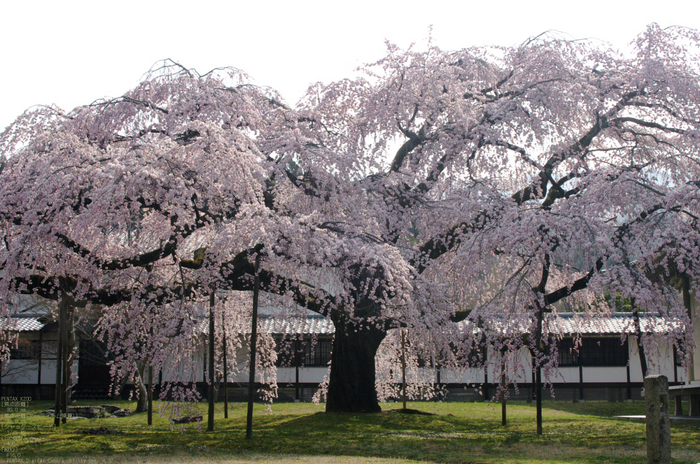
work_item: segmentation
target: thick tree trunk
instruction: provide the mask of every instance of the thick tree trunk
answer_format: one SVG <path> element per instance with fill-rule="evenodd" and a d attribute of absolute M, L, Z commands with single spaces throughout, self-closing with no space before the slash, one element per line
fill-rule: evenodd
<path fill-rule="evenodd" d="M 386 335 L 385 331 L 375 328 L 361 328 L 351 325 L 335 322 L 335 335 L 333 344 L 330 381 L 328 389 L 326 412 L 347 412 L 372 413 L 381 411 L 377 398 L 375 383 L 375 354 L 380 344 Z"/>

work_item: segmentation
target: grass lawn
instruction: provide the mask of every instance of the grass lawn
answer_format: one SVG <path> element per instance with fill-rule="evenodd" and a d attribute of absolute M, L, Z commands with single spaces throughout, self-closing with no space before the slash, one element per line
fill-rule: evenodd
<path fill-rule="evenodd" d="M 381 414 L 325 414 L 322 405 L 303 403 L 279 403 L 270 408 L 258 404 L 255 409 L 253 440 L 245 440 L 246 410 L 244 404 L 230 404 L 228 420 L 223 418 L 223 404 L 217 404 L 215 432 L 206 432 L 206 403 L 199 403 L 198 408 L 204 419 L 200 432 L 195 424 L 172 429 L 167 416 L 154 415 L 154 425 L 148 427 L 146 413 L 120 418 L 71 419 L 55 429 L 52 418 L 40 413 L 52 405 L 47 402 L 32 402 L 26 410 L 0 415 L 0 462 L 69 463 L 188 463 L 193 461 L 211 463 L 409 463 L 414 462 L 461 463 L 646 463 L 645 428 L 644 422 L 612 418 L 617 414 L 644 414 L 644 403 L 589 402 L 580 404 L 551 401 L 544 404 L 544 436 L 535 435 L 535 409 L 533 404 L 512 401 L 508 407 L 508 426 L 502 426 L 500 405 L 483 403 L 410 403 L 408 407 L 430 414 L 404 414 L 399 412 L 400 404 L 386 404 Z M 675 463 L 700 463 L 700 424 L 672 423 L 672 453 Z M 79 432 L 103 426 L 119 434 L 92 435 Z M 124 407 L 135 408 L 135 403 L 111 402 Z M 80 402 L 76 405 L 99 404 L 95 402 Z"/>

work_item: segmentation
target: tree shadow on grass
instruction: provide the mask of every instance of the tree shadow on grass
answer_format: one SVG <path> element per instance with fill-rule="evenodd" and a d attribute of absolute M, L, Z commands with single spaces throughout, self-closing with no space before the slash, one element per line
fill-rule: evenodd
<path fill-rule="evenodd" d="M 644 402 L 611 402 L 595 401 L 579 403 L 573 403 L 561 401 L 552 401 L 544 403 L 544 408 L 547 409 L 570 413 L 578 415 L 595 416 L 602 418 L 612 418 L 616 416 L 627 415 L 641 415 L 645 414 L 645 406 Z"/>
<path fill-rule="evenodd" d="M 408 408 L 404 409 L 402 408 L 400 409 L 393 409 L 386 411 L 385 412 L 385 413 L 392 414 L 407 414 L 428 415 L 433 416 L 438 415 L 435 413 L 427 412 L 415 409 Z"/>

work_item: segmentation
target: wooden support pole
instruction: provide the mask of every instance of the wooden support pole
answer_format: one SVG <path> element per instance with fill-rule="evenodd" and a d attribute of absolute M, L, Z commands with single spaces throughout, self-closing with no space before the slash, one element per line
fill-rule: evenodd
<path fill-rule="evenodd" d="M 403 329 L 401 329 L 401 347 L 402 353 L 401 351 L 402 373 L 402 392 L 403 408 L 404 412 L 407 408 L 406 401 L 406 370 L 405 347 L 405 338 Z"/>
<path fill-rule="evenodd" d="M 227 343 L 226 332 L 222 319 L 223 351 L 223 383 L 224 405 L 224 417 L 228 419 L 228 381 L 227 358 Z"/>
<path fill-rule="evenodd" d="M 152 365 L 149 365 L 148 370 L 148 378 L 149 376 L 148 383 L 147 397 L 148 403 L 147 413 L 148 415 L 147 420 L 148 426 L 152 425 L 153 411 L 153 369 Z"/>
<path fill-rule="evenodd" d="M 55 391 L 55 405 L 54 426 L 56 427 L 60 426 L 60 421 L 62 409 L 62 387 L 63 349 L 63 335 L 62 337 L 65 316 L 64 315 L 66 307 L 68 303 L 67 298 L 64 293 L 59 304 L 59 311 L 57 335 L 56 366 Z"/>
<path fill-rule="evenodd" d="M 68 397 L 67 392 L 69 384 L 70 373 L 68 372 L 69 368 L 68 355 L 68 304 L 64 311 L 64 323 L 61 332 L 63 353 L 62 354 L 62 383 L 63 383 L 61 391 L 62 411 L 62 423 L 66 424 L 68 411 Z"/>
<path fill-rule="evenodd" d="M 215 299 L 215 291 L 212 287 L 210 294 L 209 323 L 209 341 L 208 345 L 209 357 L 209 366 L 208 364 L 209 376 L 208 405 L 208 431 L 214 431 L 215 400 L 215 319 L 214 315 Z"/>
<path fill-rule="evenodd" d="M 506 383 L 506 367 L 505 350 L 502 353 L 502 360 L 500 385 L 501 389 L 500 396 L 501 402 L 502 422 L 502 426 L 507 426 L 507 406 Z"/>
<path fill-rule="evenodd" d="M 543 435 L 543 429 L 542 394 L 543 396 L 542 379 L 541 356 L 543 352 L 542 337 L 543 339 L 543 327 L 544 308 L 539 307 L 538 303 L 537 314 L 537 320 L 536 335 L 535 339 L 536 343 L 535 349 L 533 353 L 533 362 L 535 365 L 535 370 L 536 418 L 536 431 L 537 435 Z"/>
<path fill-rule="evenodd" d="M 251 328 L 250 357 L 250 364 L 248 388 L 247 422 L 246 429 L 246 439 L 252 439 L 252 430 L 253 410 L 255 394 L 255 373 L 256 355 L 257 333 L 257 321 L 259 290 L 259 285 L 260 281 L 258 273 L 261 253 L 258 251 L 255 262 L 255 271 Z"/>

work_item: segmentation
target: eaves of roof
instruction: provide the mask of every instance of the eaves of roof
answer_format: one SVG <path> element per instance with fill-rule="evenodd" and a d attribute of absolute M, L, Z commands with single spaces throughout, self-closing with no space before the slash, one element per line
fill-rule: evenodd
<path fill-rule="evenodd" d="M 41 321 L 41 317 L 12 317 L 10 320 L 0 321 L 0 331 L 26 332 L 39 331 L 44 327 L 45 323 Z"/>

